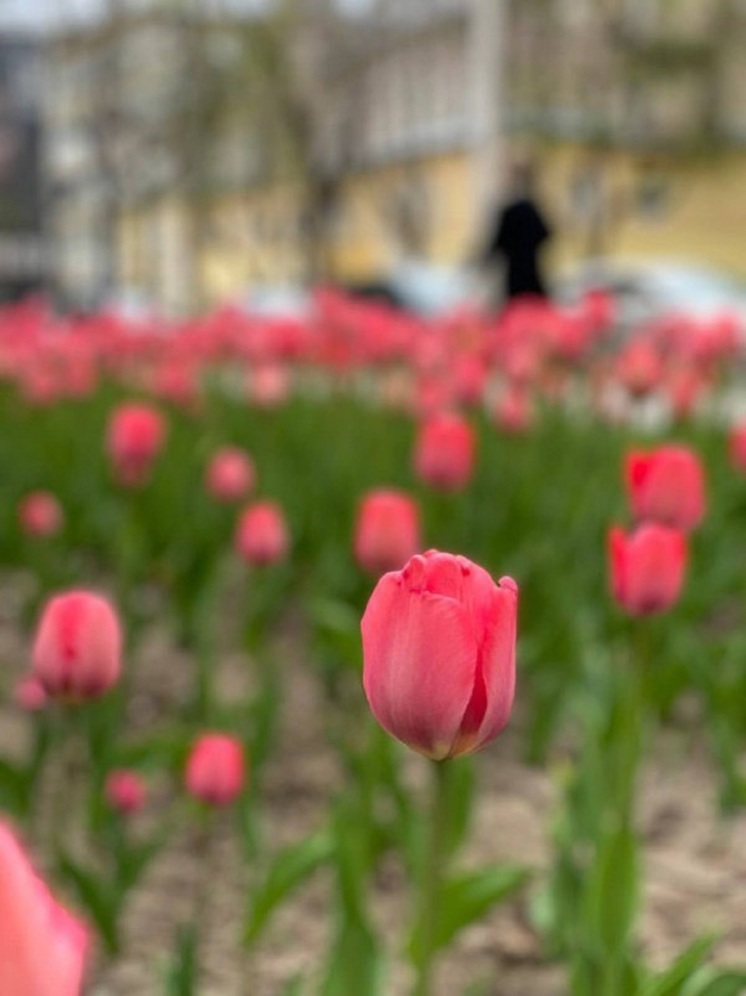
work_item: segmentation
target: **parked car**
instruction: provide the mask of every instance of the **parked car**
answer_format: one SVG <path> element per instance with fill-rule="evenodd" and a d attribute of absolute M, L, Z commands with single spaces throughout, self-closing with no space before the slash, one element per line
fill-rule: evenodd
<path fill-rule="evenodd" d="M 746 279 L 702 264 L 684 259 L 610 259 L 592 259 L 560 277 L 554 285 L 554 295 L 560 303 L 574 304 L 590 291 L 603 291 L 612 297 L 617 324 L 626 332 L 666 316 L 680 313 L 695 319 L 716 319 L 726 314 L 734 316 L 739 323 L 742 337 L 746 343 Z"/>

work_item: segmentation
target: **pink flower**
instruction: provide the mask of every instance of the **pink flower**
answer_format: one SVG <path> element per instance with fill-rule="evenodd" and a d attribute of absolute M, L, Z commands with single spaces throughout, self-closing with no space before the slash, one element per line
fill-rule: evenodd
<path fill-rule="evenodd" d="M 234 737 L 219 733 L 203 734 L 194 744 L 188 757 L 185 777 L 187 789 L 191 795 L 203 802 L 218 806 L 226 806 L 233 802 L 244 786 L 245 770 L 244 752 L 241 743 Z"/>
<path fill-rule="evenodd" d="M 402 571 L 385 574 L 374 589 L 362 620 L 364 663 L 364 687 L 373 715 L 388 732 L 417 751 L 437 760 L 477 751 L 499 734 L 509 719 L 514 695 L 518 588 L 511 578 L 503 578 L 497 585 L 484 569 L 463 557 L 432 551 L 412 558 Z"/>
<path fill-rule="evenodd" d="M 616 526 L 611 529 L 609 535 L 611 586 L 614 598 L 625 611 L 633 615 L 648 615 L 665 611 L 677 601 L 684 581 L 687 558 L 687 543 L 683 533 L 675 529 L 654 523 L 640 525 L 632 534 L 627 535 Z"/>
<path fill-rule="evenodd" d="M 467 485 L 473 470 L 475 445 L 474 432 L 467 421 L 455 413 L 445 413 L 430 417 L 422 426 L 417 440 L 414 461 L 417 475 L 430 486 L 445 491 L 456 491 Z"/>
<path fill-rule="evenodd" d="M 39 679 L 34 675 L 26 675 L 17 682 L 14 689 L 13 696 L 15 703 L 22 709 L 29 712 L 39 712 L 47 705 L 48 696 Z"/>
<path fill-rule="evenodd" d="M 87 591 L 75 590 L 54 597 L 46 603 L 37 630 L 33 648 L 33 672 L 50 696 L 74 699 L 97 698 L 117 682 L 121 669 L 121 651 L 122 639 L 119 621 L 113 608 L 105 598 Z"/>
<path fill-rule="evenodd" d="M 150 405 L 133 403 L 120 405 L 113 413 L 110 419 L 107 434 L 107 449 L 114 468 L 114 472 L 119 483 L 128 486 L 138 486 L 146 481 L 151 469 L 152 463 L 162 448 L 165 440 L 166 430 L 164 419 L 160 412 Z"/>
<path fill-rule="evenodd" d="M 218 501 L 228 503 L 234 502 L 246 497 L 254 488 L 256 481 L 256 473 L 254 464 L 249 455 L 240 449 L 233 447 L 225 447 L 218 450 L 213 456 L 207 468 L 206 486 L 208 493 Z"/>
<path fill-rule="evenodd" d="M 395 490 L 379 489 L 368 493 L 362 500 L 357 517 L 354 546 L 356 560 L 364 570 L 377 575 L 400 567 L 421 548 L 419 518 L 416 502 L 407 494 Z"/>
<path fill-rule="evenodd" d="M 626 456 L 625 473 L 628 494 L 634 517 L 638 521 L 656 521 L 688 532 L 700 523 L 705 513 L 705 493 L 704 472 L 698 456 L 691 450 L 683 446 L 662 446 L 649 453 L 631 452 Z"/>
<path fill-rule="evenodd" d="M 5 823 L 0 823 L 0 992 L 6 996 L 80 996 L 89 938 L 85 927 L 52 897 L 46 886 L 33 870 L 20 845 Z"/>
<path fill-rule="evenodd" d="M 47 537 L 52 536 L 59 532 L 63 524 L 63 514 L 61 506 L 55 496 L 45 491 L 37 491 L 28 494 L 21 501 L 18 508 L 19 519 L 22 529 L 29 535 L 39 537 Z"/>
<path fill-rule="evenodd" d="M 260 566 L 268 565 L 286 558 L 289 546 L 289 537 L 284 515 L 279 505 L 271 501 L 259 501 L 245 509 L 239 520 L 235 541 L 236 548 L 240 556 L 249 564 Z"/>
<path fill-rule="evenodd" d="M 110 807 L 124 815 L 134 814 L 142 809 L 145 804 L 147 796 L 147 787 L 141 775 L 134 771 L 127 769 L 118 769 L 110 772 L 107 777 L 104 789 L 106 799 Z"/>

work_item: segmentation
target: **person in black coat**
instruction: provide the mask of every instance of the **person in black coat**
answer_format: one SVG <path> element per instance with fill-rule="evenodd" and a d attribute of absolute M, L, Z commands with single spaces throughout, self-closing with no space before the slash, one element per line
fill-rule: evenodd
<path fill-rule="evenodd" d="M 497 213 L 483 255 L 483 262 L 490 265 L 502 260 L 505 264 L 505 286 L 504 295 L 506 303 L 522 295 L 548 296 L 541 268 L 540 249 L 551 237 L 551 231 L 534 198 L 534 175 L 532 167 L 526 163 L 515 167 L 513 171 L 511 195 Z"/>

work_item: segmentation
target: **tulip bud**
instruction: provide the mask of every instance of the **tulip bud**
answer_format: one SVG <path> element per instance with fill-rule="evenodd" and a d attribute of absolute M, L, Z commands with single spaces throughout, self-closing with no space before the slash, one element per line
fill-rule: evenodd
<path fill-rule="evenodd" d="M 114 411 L 109 422 L 107 437 L 107 445 L 109 456 L 112 462 L 116 479 L 122 484 L 128 486 L 137 486 L 143 484 L 148 476 L 153 462 L 163 446 L 166 430 L 164 419 L 160 412 L 147 404 L 123 404 Z"/>
<path fill-rule="evenodd" d="M 414 500 L 403 492 L 381 489 L 367 493 L 360 506 L 356 524 L 354 548 L 357 562 L 364 570 L 377 575 L 400 567 L 420 549 L 420 533 L 418 508 Z"/>
<path fill-rule="evenodd" d="M 289 546 L 289 536 L 284 516 L 279 506 L 270 500 L 255 503 L 246 509 L 241 516 L 238 524 L 235 541 L 236 548 L 240 556 L 250 565 L 263 566 L 285 559 Z"/>
<path fill-rule="evenodd" d="M 614 598 L 625 611 L 632 615 L 645 615 L 663 612 L 672 606 L 678 598 L 684 581 L 687 558 L 687 545 L 685 535 L 676 529 L 654 523 L 640 525 L 632 534 L 626 535 L 618 526 L 611 529 L 609 535 L 611 586 Z"/>
<path fill-rule="evenodd" d="M 688 532 L 700 524 L 705 512 L 705 489 L 703 468 L 697 455 L 688 448 L 681 446 L 663 446 L 649 453 L 631 452 L 626 456 L 625 473 L 628 494 L 634 517 L 638 521 L 654 521 Z"/>
<path fill-rule="evenodd" d="M 48 701 L 48 696 L 42 684 L 35 675 L 27 675 L 20 679 L 15 686 L 13 696 L 15 703 L 23 710 L 29 712 L 37 712 L 43 710 Z"/>
<path fill-rule="evenodd" d="M 125 769 L 111 771 L 107 776 L 104 788 L 105 799 L 110 807 L 123 815 L 129 815 L 139 812 L 145 804 L 147 795 L 147 789 L 144 780 L 137 772 Z"/>
<path fill-rule="evenodd" d="M 0 823 L 0 992 L 6 996 L 80 996 L 89 938 L 85 927 L 54 899 L 41 879 L 36 875 L 20 845 L 5 823 Z"/>
<path fill-rule="evenodd" d="M 194 744 L 188 758 L 185 777 L 187 789 L 191 795 L 203 802 L 218 806 L 226 806 L 233 802 L 242 790 L 244 782 L 244 754 L 242 744 L 235 738 L 226 734 L 215 733 L 202 735 Z"/>
<path fill-rule="evenodd" d="M 50 537 L 59 532 L 63 524 L 63 514 L 61 506 L 53 494 L 43 491 L 37 491 L 29 494 L 23 498 L 19 505 L 18 510 L 19 521 L 24 532 L 31 536 L 42 537 Z"/>
<path fill-rule="evenodd" d="M 413 557 L 401 571 L 385 574 L 374 589 L 362 620 L 365 693 L 375 718 L 390 734 L 421 753 L 438 760 L 478 751 L 501 732 L 509 718 L 514 695 L 518 588 L 511 578 L 503 578 L 497 585 L 483 568 L 460 556 L 433 551 Z"/>
<path fill-rule="evenodd" d="M 475 443 L 473 429 L 460 415 L 444 413 L 430 418 L 422 425 L 417 441 L 414 461 L 417 475 L 425 482 L 434 488 L 445 491 L 457 491 L 466 485 L 473 471 Z"/>
<path fill-rule="evenodd" d="M 256 481 L 255 467 L 250 457 L 240 449 L 232 447 L 224 447 L 216 452 L 210 462 L 207 470 L 206 487 L 209 494 L 219 502 L 230 503 L 245 498 L 254 488 Z"/>
<path fill-rule="evenodd" d="M 46 603 L 38 626 L 33 648 L 33 670 L 49 696 L 76 699 L 95 698 L 107 691 L 118 680 L 121 669 L 121 648 L 122 640 L 119 622 L 114 610 L 107 599 L 87 591 L 79 590 L 65 593 L 54 597 Z"/>

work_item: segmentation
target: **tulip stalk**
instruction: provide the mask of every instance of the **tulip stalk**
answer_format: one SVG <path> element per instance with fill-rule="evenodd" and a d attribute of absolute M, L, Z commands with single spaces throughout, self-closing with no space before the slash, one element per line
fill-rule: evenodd
<path fill-rule="evenodd" d="M 420 928 L 420 947 L 417 966 L 418 975 L 412 996 L 429 996 L 432 991 L 437 947 L 437 927 L 440 910 L 442 876 L 445 857 L 448 820 L 448 791 L 449 761 L 434 761 L 429 764 L 432 784 L 426 848 L 421 867 L 421 876 L 418 892 L 418 921 Z"/>

